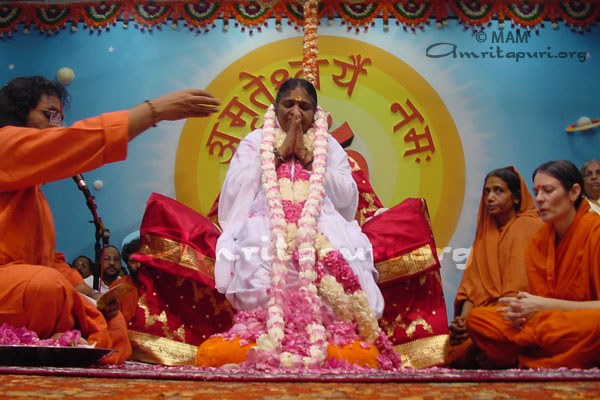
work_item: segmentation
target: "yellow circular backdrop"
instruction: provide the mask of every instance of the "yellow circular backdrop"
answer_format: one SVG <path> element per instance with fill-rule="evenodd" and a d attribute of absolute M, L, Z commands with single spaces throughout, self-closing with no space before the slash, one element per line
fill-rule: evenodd
<path fill-rule="evenodd" d="M 319 36 L 319 78 L 317 85 L 320 106 L 330 113 L 333 120 L 332 131 L 346 123 L 354 135 L 350 149 L 360 153 L 368 163 L 370 179 L 375 191 L 386 207 L 390 207 L 409 197 L 419 197 L 427 200 L 437 245 L 442 248 L 449 242 L 456 227 L 462 208 L 465 184 L 465 167 L 462 146 L 455 124 L 441 99 L 425 79 L 409 66 L 395 56 L 377 47 L 357 40 L 331 36 Z M 187 120 L 182 130 L 175 165 L 175 184 L 176 196 L 179 201 L 204 214 L 209 211 L 220 190 L 231 158 L 239 140 L 262 123 L 262 117 L 281 83 L 289 77 L 301 76 L 302 37 L 269 43 L 247 54 L 228 67 L 211 82 L 207 90 L 222 101 L 220 111 L 209 118 Z"/>

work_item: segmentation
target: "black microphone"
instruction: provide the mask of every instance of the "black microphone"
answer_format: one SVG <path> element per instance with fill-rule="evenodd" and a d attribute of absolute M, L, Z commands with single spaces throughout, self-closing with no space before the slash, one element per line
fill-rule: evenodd
<path fill-rule="evenodd" d="M 72 178 L 75 182 L 76 183 L 78 188 L 83 192 L 86 198 L 90 198 L 91 194 L 87 185 L 84 180 L 82 174 L 78 174 L 72 177 Z"/>
<path fill-rule="evenodd" d="M 75 182 L 80 190 L 82 190 L 87 187 L 87 186 L 81 174 L 78 174 L 72 177 L 72 178 Z"/>
<path fill-rule="evenodd" d="M 96 231 L 96 262 L 100 263 L 100 256 L 101 252 L 99 252 L 100 246 L 100 239 L 106 247 L 108 244 L 109 237 L 110 235 L 110 231 L 104 227 L 104 225 L 101 219 L 98 215 L 96 211 L 97 206 L 94 202 L 94 196 L 92 195 L 81 174 L 78 174 L 72 177 L 75 182 L 77 186 L 82 192 L 86 200 L 86 203 L 91 212 L 93 216 L 93 220 L 89 222 L 95 223 Z"/>

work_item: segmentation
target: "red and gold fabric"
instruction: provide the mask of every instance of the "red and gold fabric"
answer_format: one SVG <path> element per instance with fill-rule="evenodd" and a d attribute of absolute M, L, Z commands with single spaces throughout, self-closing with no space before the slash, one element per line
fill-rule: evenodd
<path fill-rule="evenodd" d="M 366 173 L 362 170 L 357 162 L 349 155 L 348 159 L 353 177 L 357 185 L 359 193 L 359 199 L 357 212 L 355 218 L 361 227 L 365 223 L 368 218 L 372 217 L 377 210 L 384 207 L 382 203 L 375 193 L 369 181 Z"/>
<path fill-rule="evenodd" d="M 375 267 L 380 273 L 379 282 L 385 301 L 385 306 L 380 325 L 390 337 L 395 349 L 401 356 L 403 367 L 422 368 L 443 364 L 447 350 L 449 340 L 446 309 L 441 282 L 440 267 L 426 203 L 424 199 L 408 199 L 394 207 L 372 218 L 362 226 L 362 230 L 369 238 L 373 247 Z"/>
<path fill-rule="evenodd" d="M 232 324 L 233 311 L 226 298 L 214 289 L 214 250 L 219 231 L 208 219 L 173 199 L 154 193 L 148 201 L 140 232 L 141 236 L 140 253 L 133 257 L 142 264 L 138 276 L 139 301 L 136 312 L 129 326 L 129 335 L 133 349 L 132 359 L 166 365 L 194 365 L 198 345 L 213 334 L 228 330 Z"/>
<path fill-rule="evenodd" d="M 134 257 L 143 264 L 139 274 L 140 297 L 136 314 L 130 325 L 130 337 L 134 350 L 134 360 L 171 365 L 194 363 L 198 346 L 212 334 L 226 331 L 231 325 L 233 310 L 223 295 L 213 289 L 215 247 L 220 231 L 212 222 L 176 201 L 154 193 L 148 203 L 141 230 L 142 244 L 140 254 Z M 380 325 L 390 336 L 395 349 L 402 357 L 403 367 L 422 368 L 443 364 L 448 342 L 447 320 L 437 256 L 425 201 L 421 199 L 409 199 L 377 216 L 371 217 L 382 205 L 361 169 L 353 167 L 353 174 L 362 191 L 371 199 L 361 203 L 358 215 L 371 219 L 363 224 L 363 230 L 373 245 L 375 263 L 380 275 L 379 282 L 386 304 Z M 218 214 L 216 207 L 211 213 Z"/>

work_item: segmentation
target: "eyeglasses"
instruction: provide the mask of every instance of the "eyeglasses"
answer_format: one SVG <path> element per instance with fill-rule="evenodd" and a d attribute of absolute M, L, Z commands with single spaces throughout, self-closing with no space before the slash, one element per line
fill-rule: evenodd
<path fill-rule="evenodd" d="M 41 110 L 52 125 L 57 126 L 62 126 L 63 115 L 58 111 L 57 110 L 45 109 L 41 109 Z"/>

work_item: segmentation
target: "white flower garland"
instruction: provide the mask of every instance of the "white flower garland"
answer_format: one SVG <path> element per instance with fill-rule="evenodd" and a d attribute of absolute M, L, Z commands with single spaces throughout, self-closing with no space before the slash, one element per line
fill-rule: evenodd
<path fill-rule="evenodd" d="M 262 181 L 268 204 L 273 254 L 271 277 L 271 289 L 268 306 L 267 331 L 256 340 L 258 349 L 278 356 L 281 365 L 290 368 L 297 367 L 302 364 L 306 367 L 320 365 L 326 358 L 327 341 L 324 327 L 321 318 L 321 300 L 319 293 L 341 319 L 347 322 L 355 321 L 359 332 L 366 340 L 373 343 L 381 333 L 375 314 L 368 301 L 367 295 L 362 289 L 350 294 L 344 292 L 344 288 L 333 276 L 327 275 L 322 278 L 318 288 L 315 284 L 317 277 L 315 266 L 317 255 L 324 256 L 335 248 L 319 231 L 316 221 L 321 212 L 322 202 L 325 195 L 324 186 L 328 147 L 327 140 L 328 135 L 327 114 L 318 107 L 314 124 L 303 136 L 304 143 L 308 150 L 313 152 L 313 170 L 308 181 L 300 179 L 293 181 L 287 177 L 278 178 L 275 166 L 274 148 L 281 146 L 287 134 L 277 127 L 275 108 L 271 104 L 264 118 L 262 138 L 259 148 L 261 161 Z M 281 346 L 284 336 L 285 322 L 284 317 L 286 277 L 292 262 L 290 255 L 298 249 L 299 264 L 300 291 L 309 303 L 314 321 L 306 326 L 309 337 L 309 357 L 305 357 L 282 350 Z M 296 204 L 305 201 L 297 224 L 287 222 L 283 205 L 284 200 Z"/>
<path fill-rule="evenodd" d="M 262 137 L 259 149 L 260 153 L 263 186 L 267 199 L 274 257 L 271 272 L 271 295 L 268 302 L 267 337 L 256 341 L 260 350 L 280 352 L 284 332 L 284 294 L 290 254 L 294 247 L 291 238 L 295 239 L 299 254 L 301 290 L 310 302 L 316 322 L 310 325 L 310 356 L 302 359 L 305 366 L 318 365 L 323 362 L 326 356 L 326 343 L 325 330 L 320 319 L 320 302 L 314 282 L 316 278 L 314 271 L 315 251 L 316 217 L 320 214 L 324 190 L 323 186 L 327 160 L 327 114 L 318 107 L 314 125 L 304 137 L 306 148 L 313 147 L 313 169 L 308 186 L 308 194 L 297 227 L 287 228 L 294 224 L 286 224 L 282 200 L 296 201 L 307 194 L 305 184 L 299 182 L 293 193 L 283 192 L 277 178 L 274 153 L 274 145 L 283 143 L 285 135 L 275 124 L 276 114 L 272 104 L 265 114 Z M 280 361 L 295 362 L 299 359 L 287 354 L 282 358 L 280 353 Z"/>

